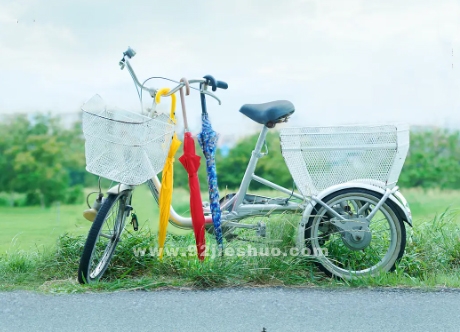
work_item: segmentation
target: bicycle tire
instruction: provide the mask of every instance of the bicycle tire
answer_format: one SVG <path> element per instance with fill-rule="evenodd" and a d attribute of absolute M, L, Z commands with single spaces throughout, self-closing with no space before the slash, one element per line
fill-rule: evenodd
<path fill-rule="evenodd" d="M 400 260 L 404 253 L 406 242 L 406 232 L 404 224 L 397 212 L 397 207 L 388 199 L 380 208 L 369 224 L 371 240 L 365 248 L 352 248 L 353 242 L 344 238 L 344 232 L 337 229 L 327 220 L 331 217 L 323 206 L 316 207 L 313 214 L 309 219 L 305 231 L 306 246 L 317 259 L 316 263 L 323 272 L 329 276 L 345 279 L 355 279 L 365 276 L 375 276 L 382 272 L 394 271 L 396 263 Z M 378 203 L 382 195 L 374 191 L 358 188 L 351 188 L 335 192 L 322 199 L 329 207 L 349 206 L 350 210 L 345 210 L 349 215 L 354 213 L 353 209 L 359 208 L 369 202 L 369 207 Z M 378 244 L 382 243 L 389 238 L 389 247 L 377 248 Z M 388 234 L 379 234 L 384 232 L 385 221 L 378 225 L 377 224 L 385 219 L 388 226 Z M 336 239 L 333 247 L 331 236 Z M 364 215 L 368 214 L 369 209 L 364 210 Z M 370 249 L 371 243 L 375 248 Z"/>
<path fill-rule="evenodd" d="M 129 212 L 126 208 L 130 195 L 126 192 L 118 194 L 109 194 L 107 198 L 102 205 L 89 231 L 81 257 L 78 272 L 78 281 L 82 284 L 87 284 L 96 282 L 102 277 L 106 270 L 114 253 L 124 227 L 126 218 Z M 105 224 L 107 227 L 108 234 L 102 232 Z M 98 258 L 101 248 L 103 250 L 102 257 Z M 114 220 L 109 220 L 113 215 L 115 211 L 115 216 Z M 95 258 L 97 262 L 96 266 L 94 263 Z"/>

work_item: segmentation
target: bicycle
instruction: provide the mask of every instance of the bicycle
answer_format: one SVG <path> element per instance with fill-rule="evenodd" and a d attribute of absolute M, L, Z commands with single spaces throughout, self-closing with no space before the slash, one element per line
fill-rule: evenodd
<path fill-rule="evenodd" d="M 258 235 L 264 236 L 265 223 L 249 224 L 240 222 L 247 217 L 287 213 L 297 214 L 300 218 L 297 231 L 297 245 L 312 252 L 317 265 L 327 275 L 345 279 L 352 279 L 392 270 L 404 254 L 406 239 L 405 223 L 412 227 L 412 218 L 409 204 L 396 186 L 409 146 L 409 127 L 391 125 L 295 128 L 285 128 L 280 131 L 282 153 L 298 190 L 285 188 L 254 174 L 258 160 L 266 155 L 267 151 L 262 151 L 268 131 L 280 123 L 286 123 L 295 110 L 290 101 L 277 101 L 269 103 L 243 106 L 240 111 L 252 120 L 261 124 L 262 128 L 237 192 L 221 198 L 222 227 L 229 240 L 235 230 L 242 229 L 256 231 Z M 108 266 L 124 228 L 126 219 L 132 211 L 132 193 L 138 183 L 122 181 L 108 190 L 106 199 L 100 191 L 94 206 L 97 212 L 86 241 L 79 265 L 78 277 L 79 283 L 89 283 L 97 281 L 102 277 Z M 190 80 L 189 84 L 199 84 L 197 89 L 203 101 L 207 95 L 220 103 L 220 99 L 207 89 L 226 88 L 226 84 L 207 77 L 202 79 Z M 120 62 L 121 69 L 127 68 L 136 86 L 154 98 L 157 90 L 147 87 L 139 82 L 130 62 L 135 53 L 132 49 L 128 49 Z M 289 198 L 277 198 L 248 194 L 248 187 L 253 180 L 276 191 L 289 195 Z M 125 126 L 141 123 L 122 116 L 107 127 L 102 135 L 112 131 L 119 136 L 121 131 L 130 132 Z M 181 228 L 192 229 L 192 220 L 177 213 L 171 205 L 169 222 Z M 156 173 L 138 181 L 146 182 L 157 204 L 161 184 Z M 112 151 L 119 166 L 137 154 L 131 153 L 134 145 L 121 152 Z M 172 131 L 164 121 L 162 129 L 165 133 L 155 147 L 165 146 Z M 207 229 L 212 231 L 212 222 L 209 207 L 204 207 Z M 167 79 L 177 84 L 167 95 L 173 94 L 183 87 L 185 83 Z M 84 114 L 91 115 L 92 110 L 84 109 Z M 99 175 L 112 179 L 108 172 Z"/>

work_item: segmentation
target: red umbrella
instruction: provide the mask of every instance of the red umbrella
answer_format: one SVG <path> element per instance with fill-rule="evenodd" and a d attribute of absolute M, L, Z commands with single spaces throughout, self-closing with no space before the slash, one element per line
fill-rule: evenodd
<path fill-rule="evenodd" d="M 201 197 L 200 186 L 197 173 L 200 166 L 200 157 L 196 155 L 195 144 L 192 134 L 188 130 L 188 125 L 186 115 L 186 111 L 184 99 L 184 94 L 182 89 L 180 89 L 180 93 L 182 109 L 183 114 L 185 131 L 183 147 L 184 151 L 183 155 L 179 159 L 179 160 L 187 171 L 189 179 L 190 199 L 190 208 L 197 249 L 198 257 L 201 261 L 205 259 L 205 220 Z M 180 81 L 185 83 L 187 96 L 189 93 L 189 87 L 188 82 L 184 77 Z"/>
<path fill-rule="evenodd" d="M 205 220 L 202 203 L 200 188 L 197 172 L 200 166 L 200 157 L 195 152 L 195 142 L 190 132 L 186 132 L 184 135 L 184 154 L 179 159 L 179 160 L 187 171 L 189 179 L 190 199 L 190 208 L 197 248 L 198 256 L 200 260 L 204 260 L 205 246 Z"/>

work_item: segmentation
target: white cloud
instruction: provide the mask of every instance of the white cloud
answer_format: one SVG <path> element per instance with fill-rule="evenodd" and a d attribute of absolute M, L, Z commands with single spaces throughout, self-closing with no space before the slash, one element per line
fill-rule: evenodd
<path fill-rule="evenodd" d="M 217 107 L 209 101 L 215 125 L 220 131 L 240 133 L 251 123 L 236 111 L 242 104 L 284 99 L 291 99 L 297 107 L 295 123 L 299 125 L 350 122 L 400 120 L 412 123 L 431 123 L 449 118 L 460 123 L 460 115 L 451 115 L 458 105 L 460 37 L 460 3 L 456 1 L 366 1 L 362 0 L 274 1 L 252 0 L 183 2 L 174 7 L 160 1 L 133 1 L 127 4 L 109 1 L 49 1 L 0 2 L 0 46 L 3 52 L 0 67 L 0 112 L 53 109 L 65 112 L 76 109 L 95 92 L 121 107 L 135 109 L 137 105 L 135 92 L 127 72 L 118 70 L 117 63 L 128 44 L 139 52 L 132 62 L 141 80 L 151 76 L 166 76 L 177 79 L 183 76 L 194 77 L 210 74 L 229 82 L 230 90 L 219 92 L 224 106 Z M 199 97 L 193 94 L 189 102 L 189 109 L 199 114 Z M 191 123 L 199 128 L 198 115 Z"/>

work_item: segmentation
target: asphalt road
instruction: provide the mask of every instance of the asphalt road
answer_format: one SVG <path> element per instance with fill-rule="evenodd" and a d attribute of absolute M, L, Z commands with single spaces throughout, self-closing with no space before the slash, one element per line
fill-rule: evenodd
<path fill-rule="evenodd" d="M 460 290 L 425 291 L 394 289 L 363 289 L 339 290 L 268 288 L 240 288 L 204 291 L 188 291 L 168 290 L 148 292 L 130 292 L 47 295 L 28 292 L 0 292 L 0 331 L 136 331 L 228 331 L 261 332 L 264 327 L 266 332 L 285 331 L 436 331 L 460 331 Z"/>

